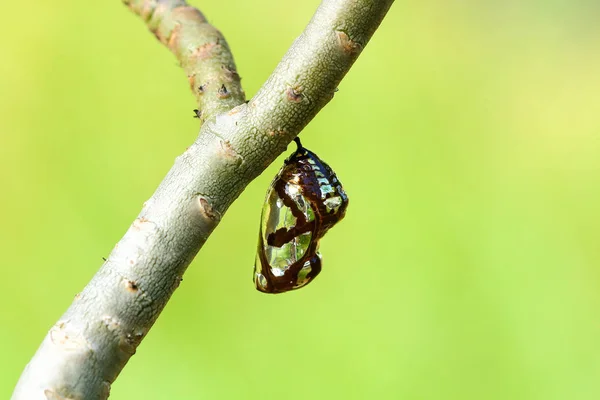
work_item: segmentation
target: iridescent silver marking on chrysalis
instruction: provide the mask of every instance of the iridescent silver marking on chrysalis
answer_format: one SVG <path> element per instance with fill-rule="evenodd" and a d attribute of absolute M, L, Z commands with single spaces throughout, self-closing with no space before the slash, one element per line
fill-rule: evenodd
<path fill-rule="evenodd" d="M 253 279 L 257 290 L 268 293 L 279 293 L 303 287 L 314 279 L 321 271 L 321 257 L 318 252 L 319 241 L 329 229 L 344 217 L 348 203 L 348 199 L 341 184 L 332 169 L 313 153 L 303 147 L 296 137 L 297 150 L 287 159 L 268 190 L 262 213 L 258 246 Z"/>

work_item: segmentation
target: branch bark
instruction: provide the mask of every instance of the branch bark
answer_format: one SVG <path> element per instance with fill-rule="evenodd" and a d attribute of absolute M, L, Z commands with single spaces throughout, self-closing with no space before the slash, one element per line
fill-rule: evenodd
<path fill-rule="evenodd" d="M 104 264 L 62 317 L 50 330 L 33 358 L 25 369 L 13 394 L 13 399 L 103 399 L 108 397 L 111 385 L 154 323 L 180 281 L 185 270 L 231 204 L 249 183 L 286 149 L 287 145 L 333 96 L 338 85 L 383 19 L 394 0 L 323 0 L 304 32 L 298 37 L 264 85 L 248 104 L 239 104 L 243 99 L 241 88 L 226 104 L 197 93 L 199 101 L 208 112 L 197 139 L 184 153 L 176 158 L 174 165 Z M 217 43 L 214 28 L 208 26 L 199 12 L 193 10 L 195 28 L 184 28 L 188 20 L 179 19 L 178 7 L 190 8 L 182 1 L 154 1 L 128 1 L 129 6 L 148 21 L 150 28 L 179 58 L 196 85 L 198 80 L 215 79 L 216 85 L 227 76 L 218 74 L 221 65 L 235 65 L 223 41 L 219 41 L 224 61 L 200 60 L 194 54 L 205 43 Z"/>

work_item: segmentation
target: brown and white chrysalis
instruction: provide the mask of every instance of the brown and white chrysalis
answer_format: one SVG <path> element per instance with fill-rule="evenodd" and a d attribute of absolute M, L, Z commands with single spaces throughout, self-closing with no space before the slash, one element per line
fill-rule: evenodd
<path fill-rule="evenodd" d="M 268 190 L 262 212 L 258 246 L 253 279 L 257 290 L 267 293 L 280 293 L 300 288 L 311 282 L 321 272 L 321 256 L 318 251 L 320 240 L 326 232 L 344 217 L 348 202 L 348 198 L 341 184 L 333 170 L 315 154 L 302 146 L 300 140 L 296 138 L 297 150 L 287 159 Z"/>

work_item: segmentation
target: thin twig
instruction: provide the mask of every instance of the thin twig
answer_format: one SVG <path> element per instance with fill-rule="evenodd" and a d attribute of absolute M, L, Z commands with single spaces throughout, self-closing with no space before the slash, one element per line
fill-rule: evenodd
<path fill-rule="evenodd" d="M 201 129 L 198 139 L 179 157 L 155 193 L 145 204 L 140 214 L 101 268 L 46 337 L 35 355 L 24 371 L 13 395 L 13 399 L 102 399 L 108 396 L 111 385 L 154 323 L 180 281 L 185 270 L 228 208 L 250 181 L 257 176 L 285 149 L 287 145 L 332 97 L 338 85 L 374 32 L 394 0 L 324 0 L 306 29 L 291 47 L 271 76 L 249 104 L 242 104 L 225 113 L 208 119 Z"/>
<path fill-rule="evenodd" d="M 236 69 L 233 56 L 225 39 L 219 30 L 207 22 L 203 14 L 197 9 L 188 5 L 184 0 L 123 0 L 126 5 L 143 19 L 159 41 L 169 48 L 176 56 L 187 75 L 191 90 L 196 97 L 198 105 L 198 117 L 202 123 L 209 118 L 215 115 L 229 110 L 245 101 L 245 94 L 240 83 L 240 77 Z"/>

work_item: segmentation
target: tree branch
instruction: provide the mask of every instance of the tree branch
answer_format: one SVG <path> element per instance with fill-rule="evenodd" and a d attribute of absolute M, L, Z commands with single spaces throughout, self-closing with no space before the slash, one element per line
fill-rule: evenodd
<path fill-rule="evenodd" d="M 223 35 L 216 28 L 209 24 L 203 14 L 195 8 L 190 6 L 183 0 L 122 0 L 126 5 L 143 19 L 159 41 L 169 48 L 176 56 L 187 75 L 190 84 L 190 88 L 196 97 L 200 113 L 199 117 L 202 123 L 207 119 L 215 115 L 229 110 L 245 101 L 245 94 L 242 89 L 232 54 Z"/>
<path fill-rule="evenodd" d="M 323 0 L 306 29 L 294 43 L 270 77 L 252 100 L 206 120 L 196 141 L 181 155 L 120 242 L 115 247 L 108 259 L 58 322 L 53 326 L 22 375 L 12 399 L 102 399 L 108 396 L 111 385 L 155 321 L 179 283 L 185 270 L 228 208 L 252 179 L 259 175 L 332 97 L 338 85 L 374 32 L 394 0 Z M 135 4 L 155 4 L 154 12 L 140 12 L 141 15 L 158 15 L 156 10 L 168 2 L 131 2 L 132 9 L 137 10 Z M 213 111 L 222 106 L 208 106 Z"/>

